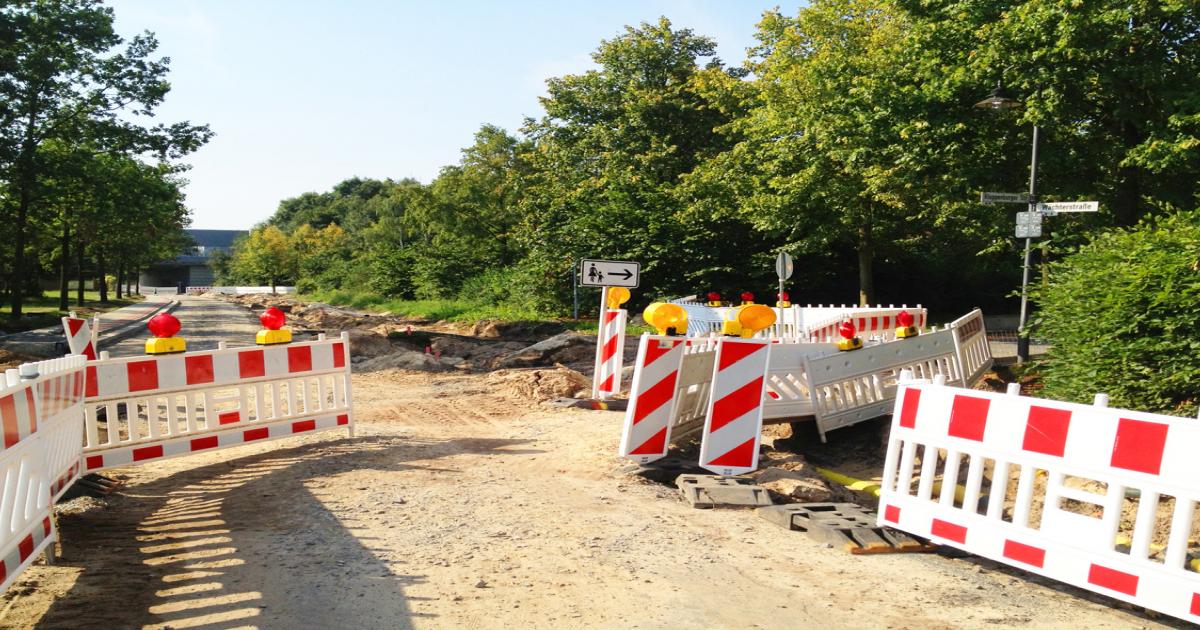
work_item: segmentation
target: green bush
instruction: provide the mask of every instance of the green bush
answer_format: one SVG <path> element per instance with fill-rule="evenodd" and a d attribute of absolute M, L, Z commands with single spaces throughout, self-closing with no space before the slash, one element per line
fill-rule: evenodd
<path fill-rule="evenodd" d="M 1113 406 L 1178 415 L 1194 415 L 1200 395 L 1200 209 L 1145 223 L 1132 228 L 1107 232 L 1051 268 L 1049 285 L 1033 294 L 1040 307 L 1037 330 L 1053 344 L 1043 368 L 1045 396 L 1088 403 L 1096 392 L 1109 393 Z"/>

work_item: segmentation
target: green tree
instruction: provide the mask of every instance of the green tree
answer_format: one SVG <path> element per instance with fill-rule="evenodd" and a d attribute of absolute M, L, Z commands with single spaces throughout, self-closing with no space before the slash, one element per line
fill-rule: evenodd
<path fill-rule="evenodd" d="M 264 282 L 271 287 L 273 294 L 281 281 L 293 280 L 297 274 L 297 257 L 293 242 L 274 224 L 254 229 L 236 244 L 230 263 L 230 269 L 235 276 L 254 282 Z"/>
<path fill-rule="evenodd" d="M 35 199 L 45 166 L 40 148 L 50 140 L 89 138 L 99 149 L 127 153 L 152 152 L 162 157 L 178 157 L 202 145 L 211 135 L 206 127 L 180 123 L 147 127 L 122 119 L 121 114 L 150 115 L 168 91 L 166 60 L 150 58 L 158 44 L 149 32 L 132 38 L 122 50 L 116 50 L 125 42 L 113 31 L 113 12 L 95 0 L 20 0 L 0 6 L 0 131 L 0 175 L 4 182 L 5 206 L 13 234 L 9 289 L 13 319 L 21 317 L 23 296 L 19 281 L 26 277 L 28 235 L 32 213 L 40 209 Z"/>

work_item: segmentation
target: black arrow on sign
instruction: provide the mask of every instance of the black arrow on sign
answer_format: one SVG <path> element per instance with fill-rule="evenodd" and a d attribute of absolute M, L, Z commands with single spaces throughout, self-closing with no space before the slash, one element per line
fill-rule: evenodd
<path fill-rule="evenodd" d="M 632 271 L 626 269 L 621 272 L 610 272 L 610 275 L 619 276 L 623 276 L 624 280 L 629 280 L 633 275 Z"/>

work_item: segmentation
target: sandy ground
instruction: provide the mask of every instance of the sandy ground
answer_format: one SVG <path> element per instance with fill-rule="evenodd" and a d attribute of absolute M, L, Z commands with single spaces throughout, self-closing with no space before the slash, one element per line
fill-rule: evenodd
<path fill-rule="evenodd" d="M 691 510 L 670 488 L 614 473 L 624 462 L 616 457 L 621 413 L 553 409 L 491 391 L 480 375 L 385 371 L 354 376 L 358 423 L 356 439 L 336 431 L 112 471 L 129 476 L 127 490 L 103 500 L 76 499 L 61 514 L 62 558 L 56 566 L 35 565 L 3 596 L 0 625 L 16 628 L 229 628 L 496 628 L 500 627 L 693 628 L 972 628 L 989 626 L 1119 628 L 1176 626 L 1173 620 L 1153 620 L 1114 602 L 985 561 L 926 555 L 852 556 L 777 527 L 744 510 Z"/>

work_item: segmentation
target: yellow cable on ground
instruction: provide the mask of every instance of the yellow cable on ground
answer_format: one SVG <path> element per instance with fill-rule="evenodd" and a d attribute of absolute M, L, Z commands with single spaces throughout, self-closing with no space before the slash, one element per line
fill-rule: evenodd
<path fill-rule="evenodd" d="M 835 483 L 842 485 L 851 490 L 869 493 L 877 497 L 880 495 L 881 487 L 878 483 L 871 481 L 857 479 L 828 469 L 817 467 L 816 470 L 823 476 Z"/>

